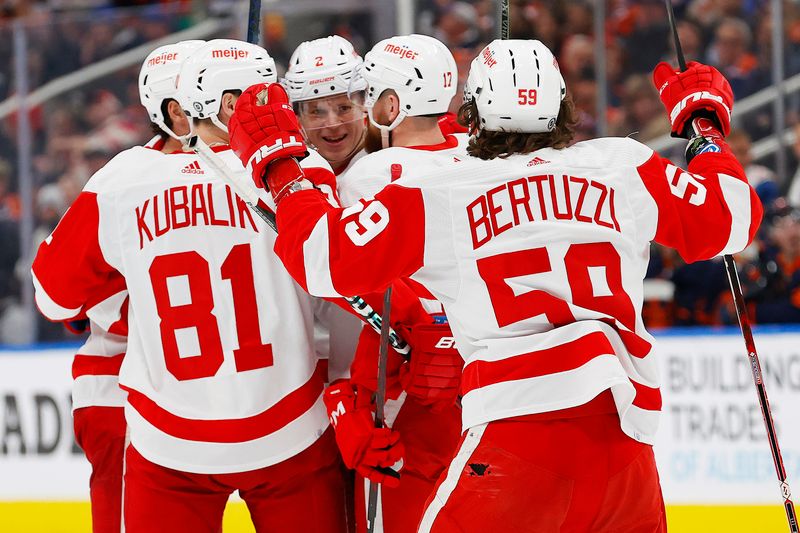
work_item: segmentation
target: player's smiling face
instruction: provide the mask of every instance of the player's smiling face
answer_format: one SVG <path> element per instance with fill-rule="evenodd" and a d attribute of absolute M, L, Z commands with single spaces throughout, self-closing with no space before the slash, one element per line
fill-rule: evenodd
<path fill-rule="evenodd" d="M 331 163 L 341 162 L 349 157 L 359 149 L 363 139 L 366 122 L 363 107 L 352 102 L 347 95 L 343 94 L 306 101 L 299 103 L 298 115 L 308 142 L 313 145 L 322 156 Z"/>

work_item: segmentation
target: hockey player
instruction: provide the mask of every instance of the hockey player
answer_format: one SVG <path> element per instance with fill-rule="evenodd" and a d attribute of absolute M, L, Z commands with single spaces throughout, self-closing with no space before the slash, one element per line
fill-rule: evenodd
<path fill-rule="evenodd" d="M 682 170 L 631 138 L 602 138 L 571 145 L 573 110 L 553 54 L 538 41 L 491 42 L 472 63 L 461 114 L 472 131 L 470 159 L 420 177 L 407 174 L 374 196 L 345 209 L 331 208 L 298 166 L 274 150 L 265 181 L 279 202 L 277 251 L 296 280 L 318 295 L 348 294 L 381 289 L 398 277 L 411 276 L 443 303 L 465 364 L 462 386 L 463 436 L 459 449 L 423 515 L 419 531 L 666 531 L 664 508 L 652 447 L 662 401 L 652 339 L 641 322 L 642 284 L 651 240 L 675 248 L 689 262 L 742 250 L 753 237 L 763 212 L 757 197 L 725 143 L 733 100 L 728 82 L 716 69 L 693 62 L 682 74 L 661 63 L 653 75 L 676 135 L 686 135 L 690 120 L 701 133 L 688 144 L 689 170 Z M 269 128 L 271 143 L 293 132 Z M 242 147 L 248 140 L 234 139 Z"/>
<path fill-rule="evenodd" d="M 362 150 L 366 131 L 366 117 L 363 105 L 363 95 L 359 94 L 351 99 L 347 93 L 363 61 L 350 42 L 339 36 L 335 35 L 301 43 L 292 55 L 287 72 L 281 83 L 285 88 L 302 127 L 306 142 L 328 161 L 336 175 L 341 174 L 363 154 Z"/>
<path fill-rule="evenodd" d="M 237 489 L 247 504 L 257 531 L 292 530 L 334 532 L 345 531 L 343 489 L 339 459 L 322 400 L 323 379 L 314 352 L 310 298 L 294 283 L 271 251 L 274 236 L 206 163 L 192 153 L 164 154 L 136 147 L 117 156 L 93 178 L 38 254 L 62 257 L 62 264 L 40 283 L 39 299 L 50 318 L 69 319 L 80 315 L 111 277 L 124 276 L 130 300 L 127 350 L 120 373 L 121 387 L 128 392 L 125 409 L 131 439 L 125 457 L 125 529 L 129 532 L 219 532 L 227 497 Z M 177 92 L 179 103 L 194 121 L 194 131 L 234 170 L 242 167 L 227 145 L 227 124 L 239 92 L 251 84 L 276 81 L 274 62 L 262 48 L 238 41 L 214 40 L 194 52 L 182 65 Z M 303 164 L 326 167 L 321 158 Z"/>
<path fill-rule="evenodd" d="M 378 522 L 386 533 L 414 532 L 436 480 L 446 467 L 456 447 L 460 433 L 460 411 L 456 403 L 462 361 L 453 345 L 452 334 L 443 314 L 441 305 L 425 288 L 409 279 L 393 282 L 391 325 L 413 346 L 411 361 L 406 364 L 396 352 L 389 352 L 387 425 L 399 433 L 405 448 L 402 473 L 398 486 L 391 486 L 394 480 L 385 480 L 380 492 L 380 511 Z M 443 134 L 438 120 L 445 114 L 456 91 L 457 68 L 451 52 L 437 39 L 420 35 L 394 36 L 378 43 L 367 54 L 359 77 L 353 80 L 350 93 L 364 92 L 369 121 L 367 155 L 354 162 L 349 169 L 337 177 L 337 189 L 343 206 L 350 206 L 360 198 L 373 195 L 406 172 L 419 175 L 466 157 L 466 135 Z M 325 395 L 329 413 L 336 409 L 341 396 L 358 388 L 358 394 L 369 399 L 376 389 L 379 336 L 373 329 L 364 327 L 360 336 L 350 382 L 335 383 Z M 356 483 L 356 515 L 358 530 L 365 530 L 365 483 Z M 337 440 L 353 438 L 337 426 Z M 375 307 L 382 308 L 382 301 L 378 297 Z"/>
<path fill-rule="evenodd" d="M 72 368 L 73 377 L 72 402 L 75 437 L 91 465 L 90 492 L 92 515 L 92 528 L 95 533 L 119 532 L 121 528 L 123 458 L 126 428 L 123 410 L 126 394 L 119 388 L 119 371 L 126 348 L 127 338 L 127 293 L 123 276 L 113 276 L 108 280 L 105 290 L 98 295 L 94 304 L 87 304 L 85 313 L 78 319 L 64 324 L 77 333 L 89 330 L 89 336 L 74 358 Z M 180 143 L 169 134 L 182 135 L 188 134 L 188 120 L 175 99 L 175 79 L 183 59 L 193 50 L 202 45 L 204 41 L 183 41 L 157 48 L 145 58 L 139 77 L 139 95 L 157 134 L 146 146 L 166 154 L 180 148 Z M 38 256 L 33 265 L 33 277 L 39 289 L 43 283 L 49 286 L 51 271 L 61 268 L 62 256 L 50 253 Z M 39 290 L 36 294 L 42 299 L 44 292 Z"/>

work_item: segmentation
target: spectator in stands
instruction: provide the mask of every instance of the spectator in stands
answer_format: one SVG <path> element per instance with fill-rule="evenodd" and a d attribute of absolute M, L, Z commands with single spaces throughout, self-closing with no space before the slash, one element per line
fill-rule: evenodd
<path fill-rule="evenodd" d="M 669 133 L 669 122 L 665 119 L 657 92 L 648 76 L 642 75 L 631 75 L 624 84 L 623 97 L 623 112 L 621 121 L 611 126 L 612 135 L 624 136 L 635 134 L 635 138 L 643 143 Z"/>
<path fill-rule="evenodd" d="M 765 220 L 769 224 L 766 230 L 767 240 L 756 264 L 756 271 L 750 273 L 750 277 L 755 279 L 756 283 L 748 284 L 752 289 L 746 295 L 757 323 L 800 323 L 800 210 L 779 199 L 768 212 Z"/>
<path fill-rule="evenodd" d="M 737 99 L 742 98 L 756 91 L 763 84 L 758 67 L 756 57 L 751 53 L 752 33 L 747 23 L 740 19 L 728 17 L 721 21 L 715 32 L 715 37 L 708 53 L 708 62 L 718 68 L 729 81 Z"/>
<path fill-rule="evenodd" d="M 745 173 L 751 186 L 755 189 L 759 197 L 764 205 L 769 205 L 779 197 L 779 186 L 777 182 L 775 173 L 765 166 L 754 163 L 751 151 L 752 142 L 750 137 L 744 129 L 733 129 L 728 136 L 726 140 L 733 153 L 745 169 Z"/>
<path fill-rule="evenodd" d="M 473 48 L 480 42 L 481 36 L 478 30 L 478 13 L 471 3 L 456 1 L 449 5 L 441 14 L 434 37 L 446 44 L 450 49 L 463 48 Z"/>

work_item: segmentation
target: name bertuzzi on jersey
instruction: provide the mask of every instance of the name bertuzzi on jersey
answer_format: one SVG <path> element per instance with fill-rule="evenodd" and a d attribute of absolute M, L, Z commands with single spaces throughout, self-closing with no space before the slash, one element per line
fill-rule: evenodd
<path fill-rule="evenodd" d="M 478 248 L 496 236 L 518 225 L 536 221 L 563 220 L 594 224 L 620 232 L 620 227 L 616 217 L 614 188 L 598 181 L 566 174 L 556 177 L 550 173 L 514 179 L 499 187 L 494 187 L 479 196 L 466 207 L 474 249 Z"/>
<path fill-rule="evenodd" d="M 225 195 L 225 203 L 221 202 L 219 197 L 215 200 L 212 190 L 214 186 L 211 182 L 171 187 L 147 199 L 140 205 L 135 208 L 136 225 L 138 230 L 140 250 L 144 247 L 146 237 L 148 243 L 170 231 L 192 226 L 212 226 L 235 227 L 259 232 L 249 208 L 245 202 L 230 189 L 229 185 L 224 185 Z"/>

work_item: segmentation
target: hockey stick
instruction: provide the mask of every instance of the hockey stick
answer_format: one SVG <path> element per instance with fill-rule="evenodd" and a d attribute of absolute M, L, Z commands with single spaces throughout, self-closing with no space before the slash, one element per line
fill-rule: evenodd
<path fill-rule="evenodd" d="M 375 428 L 384 428 L 385 416 L 384 408 L 385 406 L 386 384 L 387 377 L 386 372 L 388 361 L 388 344 L 391 297 L 391 284 L 384 293 L 384 303 L 379 351 L 377 385 L 375 399 Z M 369 493 L 367 511 L 367 533 L 374 533 L 377 510 L 379 483 L 369 480 Z M 385 474 L 399 478 L 399 474 L 390 468 L 377 468 Z"/>
<path fill-rule="evenodd" d="M 249 4 L 247 38 L 247 42 L 254 44 L 258 44 L 260 35 L 259 31 L 261 6 L 261 0 L 250 0 Z"/>
<path fill-rule="evenodd" d="M 760 364 L 742 291 L 733 255 L 726 254 L 723 258 L 740 326 L 748 356 L 769 443 L 780 486 L 781 493 L 784 500 L 784 506 L 791 533 L 798 533 L 798 524 L 796 512 L 792 500 L 783 460 L 780 450 Z M 665 0 L 669 23 L 672 30 L 677 58 L 681 71 L 685 71 L 687 67 L 680 43 L 671 0 Z M 698 130 L 695 126 L 693 121 L 690 126 L 693 133 L 697 134 Z"/>
<path fill-rule="evenodd" d="M 504 40 L 508 40 L 510 37 L 509 14 L 509 0 L 500 0 L 501 4 L 500 11 L 500 39 Z"/>

